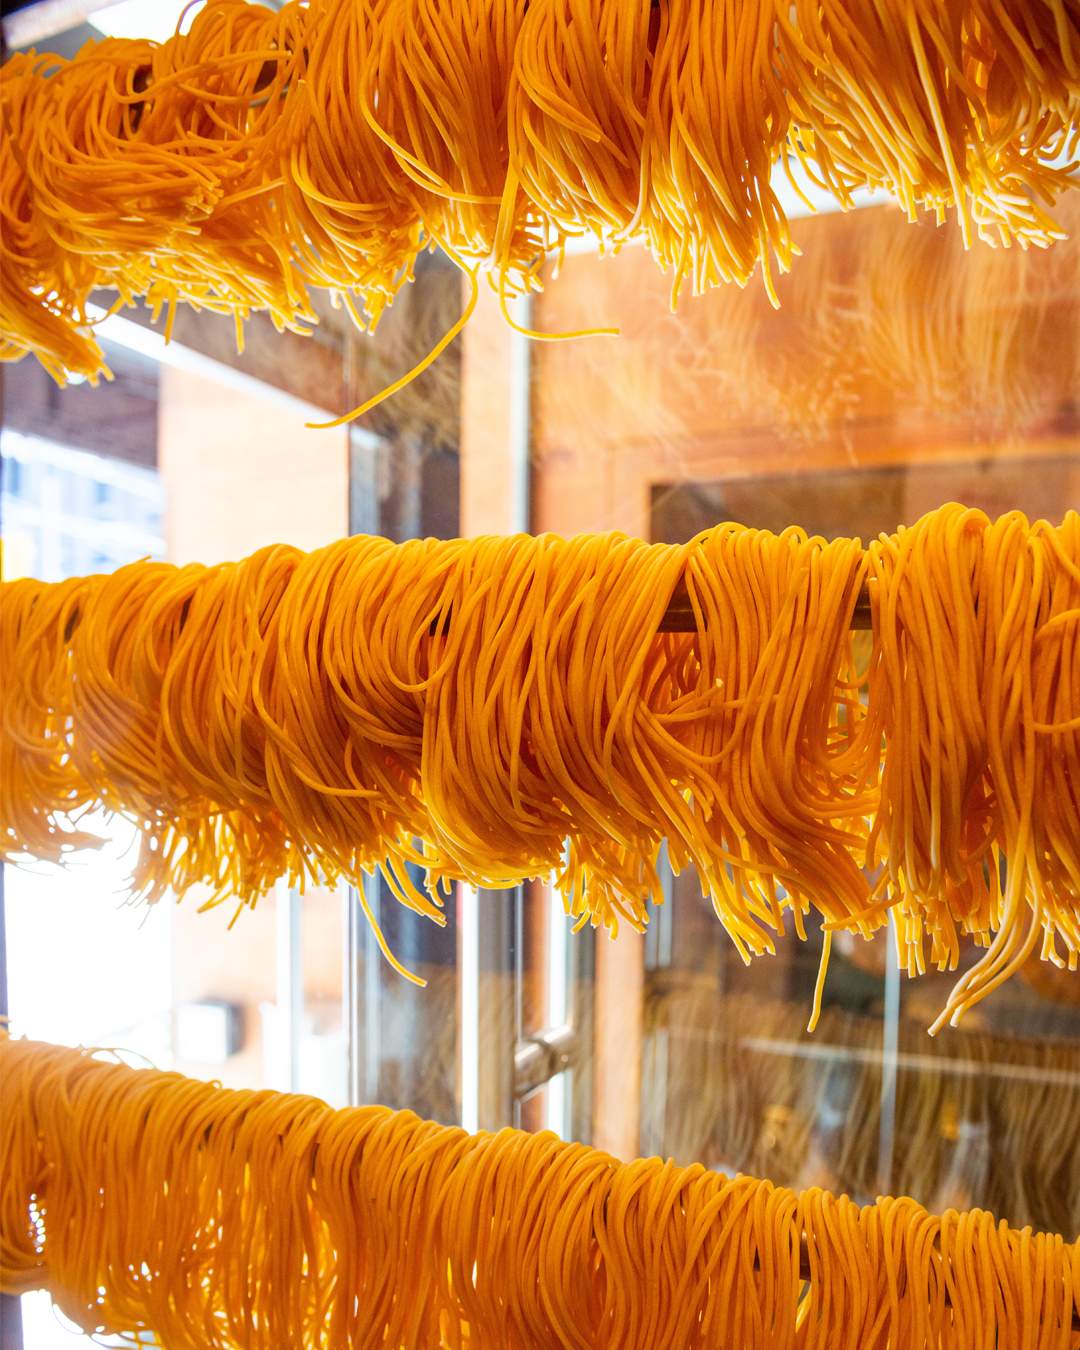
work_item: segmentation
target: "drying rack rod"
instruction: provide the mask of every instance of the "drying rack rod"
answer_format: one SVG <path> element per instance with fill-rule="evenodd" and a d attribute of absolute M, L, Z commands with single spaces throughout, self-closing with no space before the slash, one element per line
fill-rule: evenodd
<path fill-rule="evenodd" d="M 694 633 L 697 627 L 694 612 L 684 583 L 680 581 L 673 594 L 657 631 L 667 633 Z M 870 630 L 872 626 L 871 609 L 869 595 L 865 586 L 860 591 L 852 616 L 851 629 L 856 630 Z"/>

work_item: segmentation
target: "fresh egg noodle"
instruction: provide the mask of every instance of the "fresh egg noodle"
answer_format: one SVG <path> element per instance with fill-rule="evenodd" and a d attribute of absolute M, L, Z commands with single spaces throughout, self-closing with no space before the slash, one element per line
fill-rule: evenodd
<path fill-rule="evenodd" d="M 441 925 L 454 881 L 498 890 L 532 878 L 553 882 L 573 923 L 642 929 L 661 895 L 660 849 L 678 872 L 692 866 L 730 939 L 747 962 L 818 914 L 826 936 L 812 1022 L 817 1016 L 832 933 L 841 928 L 867 939 L 893 916 L 901 964 L 910 973 L 956 969 L 968 943 L 987 949 L 960 978 L 938 1024 L 958 1018 L 1036 955 L 1073 971 L 1080 957 L 1080 516 L 1070 511 L 1059 527 L 1012 512 L 996 520 L 952 503 L 871 544 L 721 524 L 683 545 L 650 544 L 618 534 L 407 541 L 353 536 L 311 553 L 280 545 L 217 567 L 146 562 L 53 585 L 26 578 L 0 586 L 0 843 L 6 858 L 59 860 L 88 842 L 80 816 L 101 805 L 133 821 L 141 839 L 132 892 L 151 901 L 197 888 L 205 901 L 253 904 L 283 878 L 292 886 L 361 879 L 379 868 L 400 902 Z M 853 640 L 851 620 L 863 594 L 871 607 L 872 644 Z M 666 631 L 665 612 L 677 594 L 690 631 Z"/>
<path fill-rule="evenodd" d="M 346 416 L 359 415 L 424 368 L 464 326 L 485 275 L 505 301 L 539 290 L 543 265 L 583 237 L 607 253 L 640 241 L 671 276 L 673 297 L 761 275 L 769 296 L 797 253 L 774 180 L 786 171 L 797 193 L 807 180 L 848 207 L 866 186 L 888 190 L 910 215 L 955 216 L 963 242 L 1045 247 L 1064 235 L 1053 205 L 1071 184 L 1080 122 L 1080 18 L 1069 0 L 966 0 L 948 7 L 926 0 L 495 0 L 292 0 L 276 10 L 240 0 L 212 0 L 166 43 L 108 38 L 89 43 L 72 59 L 30 51 L 9 57 L 0 90 L 0 359 L 34 353 L 54 378 L 108 374 L 88 305 L 100 287 L 115 292 L 114 310 L 143 300 L 170 332 L 177 303 L 234 316 L 239 343 L 245 318 L 266 311 L 279 328 L 305 334 L 317 320 L 311 296 L 324 290 L 368 332 L 408 282 L 420 251 L 441 248 L 470 279 L 464 312 L 424 360 Z"/>
<path fill-rule="evenodd" d="M 868 679 L 868 715 L 881 727 L 884 745 L 878 813 L 871 829 L 871 854 L 882 861 L 896 904 L 901 962 L 912 973 L 922 970 L 928 937 L 930 961 L 940 969 L 955 967 L 961 933 L 988 947 L 984 956 L 958 982 L 936 1026 L 959 1015 L 1019 969 L 1034 951 L 1053 964 L 1075 970 L 1080 942 L 1080 878 L 1076 839 L 1080 806 L 1080 517 L 1070 511 L 1059 528 L 1012 512 L 992 522 L 982 513 L 953 505 L 926 516 L 912 528 L 877 540 L 868 549 L 875 646 Z"/>
<path fill-rule="evenodd" d="M 866 1206 L 816 1188 L 797 1193 L 763 1181 L 652 1158 L 625 1163 L 586 1145 L 511 1129 L 473 1135 L 380 1106 L 334 1110 L 312 1097 L 242 1090 L 108 1061 L 88 1052 L 4 1037 L 0 1041 L 7 1119 L 0 1140 L 0 1289 L 11 1294 L 45 1287 L 59 1309 L 85 1331 L 153 1337 L 152 1344 L 222 1350 L 330 1345 L 591 1350 L 598 1346 L 738 1347 L 742 1350 L 1037 1350 L 1069 1350 L 1080 1297 L 1080 1245 L 1053 1234 L 1012 1229 L 982 1210 L 932 1215 L 912 1199 L 883 1197 Z"/>

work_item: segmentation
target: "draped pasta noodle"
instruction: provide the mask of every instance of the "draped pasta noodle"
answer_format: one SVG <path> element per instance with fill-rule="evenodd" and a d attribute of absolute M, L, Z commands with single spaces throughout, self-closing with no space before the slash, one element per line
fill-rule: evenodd
<path fill-rule="evenodd" d="M 640 209 L 651 71 L 659 17 L 648 2 L 612 6 L 600 0 L 547 0 L 529 6 L 521 31 L 520 50 L 511 79 L 508 127 L 511 159 L 523 193 L 543 218 L 567 237 L 591 234 L 604 248 L 616 247 L 636 231 Z"/>
<path fill-rule="evenodd" d="M 569 912 L 584 921 L 644 926 L 647 901 L 660 895 L 655 863 L 665 837 L 679 866 L 693 861 L 742 951 L 769 949 L 786 907 L 773 878 L 785 878 L 802 911 L 815 902 L 837 918 L 864 906 L 855 839 L 827 818 L 859 815 L 865 801 L 835 802 L 849 780 L 844 739 L 833 739 L 835 680 L 861 575 L 861 552 L 851 540 L 829 545 L 793 529 L 779 537 L 728 526 L 686 547 L 653 546 L 619 536 L 530 537 L 402 544 L 357 536 L 306 556 L 289 549 L 267 549 L 242 563 L 207 569 L 135 564 L 96 581 L 95 599 L 70 634 L 71 691 L 56 696 L 57 716 L 71 716 L 71 765 L 95 797 L 136 817 L 145 838 L 137 886 L 152 898 L 203 880 L 217 894 L 253 899 L 280 878 L 350 877 L 383 864 L 398 898 L 439 920 L 443 878 L 495 887 L 558 873 Z M 683 571 L 702 619 L 700 636 L 655 633 Z M 807 797 L 776 804 L 783 778 L 805 755 Z M 774 777 L 753 762 L 762 725 L 775 747 Z M 405 868 L 411 862 L 428 866 L 432 895 L 417 894 Z M 8 852 L 38 850 L 30 829 Z"/>
<path fill-rule="evenodd" d="M 857 865 L 862 818 L 874 805 L 875 748 L 861 739 L 862 711 L 850 694 L 855 682 L 849 628 L 864 569 L 858 540 L 836 540 L 820 548 L 794 528 L 779 536 L 723 525 L 705 535 L 687 563 L 687 587 L 704 636 L 701 684 L 724 692 L 712 716 L 702 708 L 693 724 L 717 788 L 713 796 L 695 795 L 695 803 L 723 841 L 729 828 L 737 843 L 727 868 L 695 858 L 699 873 L 705 870 L 719 914 L 734 910 L 745 922 L 732 936 L 741 950 L 772 950 L 771 933 L 783 932 L 782 908 L 793 908 L 796 931 L 803 935 L 802 916 L 813 902 L 829 920 L 856 923 L 867 902 L 865 880 Z"/>
<path fill-rule="evenodd" d="M 0 624 L 0 705 L 0 791 L 3 853 L 30 848 L 37 857 L 57 862 L 67 850 L 91 846 L 97 841 L 88 832 L 68 829 L 56 816 L 74 817 L 93 800 L 66 752 L 66 697 L 57 697 L 54 691 L 68 685 L 67 641 L 95 584 L 94 579 L 74 579 L 51 585 L 27 578 L 3 584 L 3 620 Z"/>
<path fill-rule="evenodd" d="M 766 288 L 775 299 L 769 265 L 770 250 L 775 252 L 781 270 L 787 270 L 793 253 L 785 217 L 768 179 L 786 140 L 790 114 L 785 89 L 774 68 L 775 8 L 770 0 L 730 0 L 718 5 L 705 0 L 678 0 L 663 5 L 651 82 L 646 163 L 649 171 L 643 196 L 643 223 L 651 248 L 663 265 L 675 273 L 673 298 L 677 298 L 683 276 L 690 276 L 695 294 L 722 282 L 746 283 L 760 262 Z"/>
<path fill-rule="evenodd" d="M 86 1331 L 150 1335 L 161 1345 L 231 1348 L 342 1345 L 526 1348 L 656 1345 L 678 1350 L 727 1344 L 745 1350 L 919 1350 L 1068 1350 L 1080 1301 L 1080 1245 L 1050 1234 L 1011 1229 L 980 1210 L 934 1216 L 906 1196 L 863 1206 L 814 1188 L 799 1194 L 747 1176 L 734 1177 L 655 1158 L 624 1163 L 587 1146 L 509 1129 L 473 1135 L 378 1106 L 333 1110 L 317 1099 L 265 1091 L 238 1091 L 4 1035 L 0 1045 L 9 1121 L 0 1139 L 0 1289 L 10 1293 L 45 1287 L 59 1308 Z"/>
<path fill-rule="evenodd" d="M 1055 171 L 1045 162 L 1076 147 L 1076 18 L 1060 0 L 1028 7 L 981 4 L 944 11 L 930 0 L 909 0 L 900 6 L 881 6 L 873 0 L 800 0 L 777 9 L 778 51 L 786 68 L 797 127 L 792 152 L 842 200 L 863 182 L 886 186 L 914 218 L 917 210 L 930 208 L 942 216 L 945 202 L 955 207 L 965 244 L 975 233 L 1043 244 L 1055 228 L 1039 204 Z"/>
<path fill-rule="evenodd" d="M 543 264 L 572 238 L 591 237 L 605 252 L 641 240 L 673 278 L 673 293 L 748 281 L 759 267 L 769 296 L 797 253 L 772 175 L 793 165 L 846 206 L 865 184 L 888 189 L 910 213 L 957 214 L 963 238 L 1045 247 L 1065 233 L 1050 212 L 1070 183 L 1080 99 L 1080 23 L 1064 0 L 966 0 L 944 12 L 929 0 L 783 0 L 600 4 L 598 0 L 291 0 L 278 10 L 239 0 L 210 0 L 184 32 L 163 43 L 109 39 L 87 44 L 73 59 L 18 52 L 5 64 L 0 100 L 0 358 L 17 359 L 32 350 L 55 378 L 108 374 L 87 311 L 95 289 L 113 288 L 117 308 L 144 299 L 169 333 L 179 303 L 233 315 L 239 337 L 250 314 L 265 310 L 279 328 L 305 334 L 316 320 L 311 292 L 324 289 L 368 332 L 410 279 L 420 251 L 438 246 L 468 274 L 473 297 L 483 271 L 504 301 L 539 289 Z M 423 368 L 468 320 L 470 306 L 418 369 Z M 367 408 L 417 373 L 412 369 L 360 406 Z"/>
<path fill-rule="evenodd" d="M 617 534 L 408 541 L 353 536 L 310 554 L 280 546 L 216 568 L 143 563 L 54 587 L 24 581 L 0 588 L 0 646 L 14 675 L 3 689 L 3 854 L 52 858 L 84 838 L 63 836 L 70 815 L 93 802 L 131 818 L 141 839 L 133 889 L 150 900 L 202 886 L 208 904 L 231 899 L 252 905 L 277 882 L 359 881 L 380 867 L 398 900 L 438 924 L 454 881 L 498 889 L 532 878 L 553 881 L 575 923 L 642 929 L 663 894 L 658 867 L 662 847 L 676 872 L 691 866 L 740 955 L 747 962 L 816 910 L 827 933 L 815 1007 L 820 1000 L 833 930 L 871 937 L 893 909 L 905 969 L 956 969 L 964 937 L 988 949 L 961 977 L 942 1017 L 955 1019 L 1018 969 L 1032 952 L 1074 971 L 1080 958 L 1080 706 L 1075 626 L 1080 607 L 1080 518 L 1071 512 L 1060 527 L 948 505 L 872 545 L 720 525 L 684 545 L 651 545 Z M 863 586 L 869 589 L 875 633 L 869 659 L 849 631 Z M 664 615 L 677 593 L 690 631 L 665 631 Z"/>
<path fill-rule="evenodd" d="M 885 864 L 897 904 L 901 958 L 909 972 L 924 968 L 924 936 L 930 937 L 930 961 L 940 969 L 956 968 L 959 932 L 968 933 L 989 950 L 961 977 L 938 1023 L 956 1018 L 1018 969 L 1033 952 L 1075 971 L 1080 953 L 1078 938 L 1077 770 L 1080 760 L 1075 625 L 1080 605 L 1080 517 L 1070 511 L 1059 528 L 1012 512 L 992 522 L 982 513 L 951 504 L 925 517 L 913 527 L 875 541 L 868 549 L 876 649 L 869 680 L 869 709 L 885 735 L 880 808 L 870 835 L 869 855 Z"/>

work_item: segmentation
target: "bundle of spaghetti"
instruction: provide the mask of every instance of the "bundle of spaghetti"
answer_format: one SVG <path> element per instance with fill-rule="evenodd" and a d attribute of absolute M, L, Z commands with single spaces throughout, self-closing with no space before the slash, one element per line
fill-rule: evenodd
<path fill-rule="evenodd" d="M 34 808 L 4 818 L 7 855 L 47 853 L 55 829 L 50 814 L 69 810 L 68 776 L 93 800 L 134 820 L 142 839 L 135 890 L 152 899 L 202 883 L 215 898 L 253 902 L 277 881 L 352 880 L 381 866 L 397 898 L 440 924 L 445 892 L 453 879 L 495 889 L 554 875 L 569 914 L 583 922 L 645 926 L 648 901 L 661 898 L 657 861 L 665 840 L 676 867 L 692 865 L 742 956 L 773 949 L 790 908 L 798 931 L 810 906 L 838 924 L 880 923 L 860 865 L 878 758 L 855 687 L 849 624 L 866 565 L 858 543 L 724 526 L 682 546 L 651 545 L 616 534 L 408 542 L 354 536 L 307 555 L 282 547 L 214 568 L 135 564 L 90 581 L 60 653 L 45 648 L 32 660 L 56 662 L 30 696 L 34 711 L 66 730 L 39 750 L 34 775 L 13 774 L 8 792 Z M 0 589 L 0 633 L 16 665 L 29 659 L 34 632 L 20 627 L 22 590 Z M 666 606 L 682 579 L 697 632 L 658 633 Z M 7 719 L 17 721 L 28 694 L 16 685 Z M 427 895 L 410 880 L 409 864 L 427 868 Z"/>
<path fill-rule="evenodd" d="M 644 1014 L 642 1147 L 650 1151 L 696 1158 L 717 1170 L 766 1175 L 779 1184 L 799 1188 L 816 1183 L 866 1201 L 880 1186 L 883 1034 L 882 1019 L 830 1007 L 823 1011 L 813 1046 L 805 1043 L 805 1008 L 799 1000 L 783 1001 L 747 995 L 717 995 L 715 980 L 683 974 L 670 983 L 650 988 Z M 1074 1039 L 994 1033 L 963 1027 L 947 1037 L 928 1038 L 917 1016 L 900 1022 L 889 1183 L 935 1208 L 981 1203 L 1012 1224 L 1068 1233 L 1080 1232 L 1080 1146 L 1074 1125 L 1080 1105 L 1080 1049 Z"/>
<path fill-rule="evenodd" d="M 380 867 L 398 900 L 439 924 L 452 881 L 497 889 L 552 878 L 577 922 L 641 928 L 662 890 L 656 866 L 664 843 L 675 870 L 691 866 L 743 959 L 774 950 L 790 910 L 798 936 L 811 908 L 825 919 L 824 967 L 834 929 L 870 935 L 895 906 L 904 964 L 912 974 L 931 964 L 954 970 L 963 933 L 990 947 L 985 959 L 963 975 L 943 1016 L 958 1015 L 1022 965 L 1043 934 L 1042 957 L 1075 968 L 1080 944 L 1075 831 L 1079 721 L 1073 628 L 1080 605 L 1080 518 L 1070 513 L 1060 528 L 948 506 L 871 545 L 721 525 L 683 546 L 649 545 L 617 535 L 407 542 L 355 536 L 308 555 L 280 547 L 216 568 L 139 564 L 53 589 L 30 582 L 0 589 L 0 640 L 18 677 L 5 692 L 5 855 L 56 857 L 67 817 L 91 801 L 131 818 L 142 840 L 133 887 L 148 899 L 208 886 L 207 899 L 253 903 L 277 882 L 353 881 Z M 848 629 L 868 570 L 875 630 L 868 674 Z M 679 588 L 692 632 L 658 631 Z M 409 875 L 416 864 L 428 874 L 423 892 Z"/>
<path fill-rule="evenodd" d="M 941 1018 L 954 1017 L 1010 976 L 1038 947 L 1043 958 L 1075 971 L 1080 960 L 1080 846 L 1074 826 L 1080 815 L 1080 647 L 1076 639 L 1080 608 L 1080 516 L 1070 513 L 1059 528 L 1040 521 L 1033 527 L 1016 511 L 990 524 L 986 532 L 980 596 L 988 662 L 983 697 L 986 718 L 988 763 L 994 786 L 1001 852 L 1010 860 L 1000 898 L 1001 911 L 995 937 L 983 959 L 959 981 Z M 1028 910 L 1026 933 L 1021 921 Z"/>
<path fill-rule="evenodd" d="M 470 276 L 471 301 L 432 353 L 432 359 L 468 320 L 483 271 L 503 297 L 535 291 L 544 257 L 578 235 L 595 239 L 604 251 L 640 239 L 673 276 L 673 293 L 747 281 L 759 267 L 768 293 L 797 252 L 771 176 L 792 157 L 846 205 L 858 185 L 886 186 L 909 211 L 956 212 L 965 235 L 1046 246 L 1064 232 L 1047 213 L 1070 184 L 1080 95 L 1080 26 L 1063 0 L 966 1 L 944 17 L 928 0 L 891 0 L 888 5 L 749 2 L 600 5 L 596 0 L 438 0 L 292 0 L 277 10 L 240 0 L 211 0 L 182 32 L 163 44 L 110 39 L 88 44 L 72 59 L 19 53 L 6 64 L 0 105 L 3 152 L 0 174 L 0 355 L 10 360 L 34 350 L 58 380 L 71 371 L 95 378 L 104 370 L 88 307 L 97 288 L 115 289 L 117 307 L 143 299 L 156 312 L 185 303 L 233 315 L 239 332 L 252 311 L 267 311 L 279 327 L 306 333 L 315 319 L 311 291 L 326 290 L 369 332 L 410 277 L 419 251 L 438 246 Z"/>
<path fill-rule="evenodd" d="M 56 862 L 67 852 L 96 844 L 95 836 L 66 825 L 95 799 L 67 752 L 70 693 L 67 642 L 99 578 L 84 578 L 49 584 L 26 578 L 3 585 L 3 618 L 0 622 L 0 843 L 0 852 L 20 851 L 31 845 L 35 857 Z"/>
<path fill-rule="evenodd" d="M 883 1198 L 865 1207 L 818 1189 L 797 1192 L 655 1158 L 623 1163 L 588 1146 L 513 1130 L 474 1135 L 379 1106 L 333 1110 L 312 1097 L 239 1090 L 103 1060 L 83 1051 L 5 1038 L 0 1043 L 9 1119 L 0 1143 L 0 1288 L 10 1293 L 45 1287 L 61 1310 L 88 1332 L 151 1334 L 161 1344 L 242 1347 L 325 1344 L 526 1347 L 627 1345 L 777 1347 L 1068 1348 L 1080 1299 L 1080 1247 L 1054 1235 L 1014 1230 L 980 1210 L 934 1216 L 910 1198 Z"/>
<path fill-rule="evenodd" d="M 1075 970 L 1080 956 L 1080 859 L 1075 832 L 1080 721 L 1075 628 L 1080 609 L 1080 517 L 1070 511 L 1059 528 L 1012 512 L 992 522 L 982 513 L 952 504 L 924 517 L 915 526 L 873 542 L 868 550 L 875 647 L 869 678 L 869 718 L 879 724 L 884 740 L 880 809 L 870 834 L 868 857 L 883 863 L 888 879 L 886 903 L 895 903 L 902 962 L 911 971 L 925 968 L 924 936 L 930 936 L 929 960 L 940 969 L 955 969 L 959 955 L 958 930 L 989 946 L 985 956 L 959 979 L 937 1026 L 978 1002 L 1023 964 L 1038 946 L 1043 958 Z"/>
<path fill-rule="evenodd" d="M 652 74 L 649 137 L 646 143 L 647 190 L 643 197 L 643 223 L 651 250 L 665 268 L 674 271 L 673 301 L 677 299 L 682 279 L 688 275 L 695 294 L 723 282 L 747 283 L 759 263 L 767 292 L 775 300 L 769 257 L 774 254 L 781 272 L 789 269 L 793 253 L 788 223 L 770 181 L 772 168 L 782 154 L 790 122 L 789 93 L 778 75 L 775 60 L 775 6 L 768 0 L 713 5 L 704 0 L 661 6 L 660 38 Z"/>
<path fill-rule="evenodd" d="M 893 884 L 902 890 L 899 906 L 907 968 L 921 968 L 923 913 L 930 910 L 926 925 L 932 938 L 931 959 L 942 969 L 958 958 L 957 923 L 986 940 L 992 924 L 991 898 L 999 879 L 996 853 L 986 868 L 996 838 L 991 818 L 995 805 L 987 760 L 985 714 L 979 697 L 986 655 L 980 622 L 979 585 L 982 575 L 984 534 L 990 523 L 984 513 L 951 505 L 923 518 L 914 526 L 873 542 L 869 547 L 875 650 L 870 676 L 871 716 L 880 720 L 885 745 L 881 804 L 870 839 L 888 841 L 870 854 L 884 859 Z"/>
<path fill-rule="evenodd" d="M 642 203 L 642 185 L 646 174 L 644 145 L 660 15 L 648 4 L 606 5 L 600 0 L 552 0 L 530 6 L 522 24 L 519 50 L 509 90 L 509 190 L 520 190 L 562 237 L 591 235 L 603 249 L 616 249 L 635 234 Z"/>
<path fill-rule="evenodd" d="M 69 372 L 96 374 L 102 367 L 102 354 L 91 333 L 80 326 L 75 297 L 88 295 L 97 283 L 98 271 L 93 260 L 75 253 L 61 263 L 56 250 L 37 221 L 32 182 L 23 168 L 23 146 L 31 145 L 51 83 L 40 76 L 33 58 L 17 52 L 4 65 L 4 78 L 0 85 L 0 215 L 4 227 L 0 233 L 0 359 L 17 360 L 31 350 L 50 375 L 61 385 Z M 58 294 L 51 304 L 35 298 L 46 285 Z"/>
<path fill-rule="evenodd" d="M 415 216 L 420 220 L 424 236 L 439 242 L 470 270 L 489 260 L 497 236 L 508 163 L 507 138 L 510 75 L 526 8 L 524 0 L 502 0 L 496 4 L 440 0 L 435 4 L 412 0 L 387 0 L 373 34 L 374 47 L 363 70 L 362 96 L 366 121 L 391 151 Z M 543 230 L 525 220 L 514 222 L 500 241 L 508 273 L 529 266 L 547 244 Z"/>
<path fill-rule="evenodd" d="M 1053 195 L 1056 171 L 1047 161 L 1075 153 L 1080 99 L 1080 22 L 1073 8 L 1057 0 L 1022 6 L 1007 14 L 998 6 L 981 2 L 944 12 L 930 0 L 908 0 L 894 7 L 861 0 L 854 5 L 836 0 L 799 0 L 778 10 L 778 48 L 796 125 L 791 149 L 813 178 L 847 201 L 854 186 L 869 183 L 887 187 L 913 219 L 919 208 L 942 214 L 945 201 L 956 209 L 965 244 L 976 233 L 989 238 L 1043 244 L 1056 230 L 1040 204 L 1047 186 Z"/>
<path fill-rule="evenodd" d="M 794 527 L 777 536 L 725 525 L 702 535 L 686 561 L 686 587 L 700 628 L 701 684 L 724 694 L 710 716 L 697 715 L 693 748 L 707 760 L 716 791 L 695 791 L 694 804 L 725 851 L 692 860 L 714 900 L 744 911 L 751 928 L 730 932 L 740 950 L 773 950 L 770 933 L 783 933 L 782 910 L 792 908 L 796 933 L 804 937 L 803 917 L 812 902 L 830 922 L 865 927 L 867 881 L 857 862 L 868 816 L 876 805 L 877 744 L 868 737 L 852 655 L 851 621 L 866 567 L 859 540 L 815 541 Z M 669 835 L 669 852 L 677 869 L 684 860 Z"/>

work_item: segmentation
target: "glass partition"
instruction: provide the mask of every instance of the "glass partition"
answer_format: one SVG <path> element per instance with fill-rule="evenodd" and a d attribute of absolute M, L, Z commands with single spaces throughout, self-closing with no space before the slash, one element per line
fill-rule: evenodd
<path fill-rule="evenodd" d="M 794 223 L 804 255 L 780 284 L 778 312 L 761 291 L 722 289 L 667 310 L 666 282 L 642 249 L 627 249 L 615 259 L 573 255 L 535 306 L 534 325 L 550 334 L 611 323 L 619 338 L 539 344 L 532 355 L 533 529 L 610 529 L 678 543 L 724 519 L 777 531 L 792 523 L 821 535 L 875 537 L 954 499 L 996 515 L 1015 508 L 1054 520 L 1080 505 L 1080 412 L 1076 400 L 1080 331 L 1080 249 L 1072 239 L 1046 255 L 977 248 L 965 256 L 952 230 L 907 222 L 894 207 L 877 206 Z M 881 1193 L 908 1193 L 933 1209 L 984 1206 L 1015 1223 L 1072 1235 L 1080 1231 L 1080 1030 L 1075 979 L 1036 960 L 952 1029 L 926 1034 L 957 975 L 902 976 L 886 930 L 870 942 L 836 935 L 818 1028 L 806 1032 L 822 940 L 818 929 L 744 968 L 691 873 L 668 878 L 669 895 L 644 940 L 619 953 L 600 936 L 595 981 L 594 1139 L 625 1153 L 657 1153 L 800 1187 L 819 1185 L 866 1201 Z"/>

